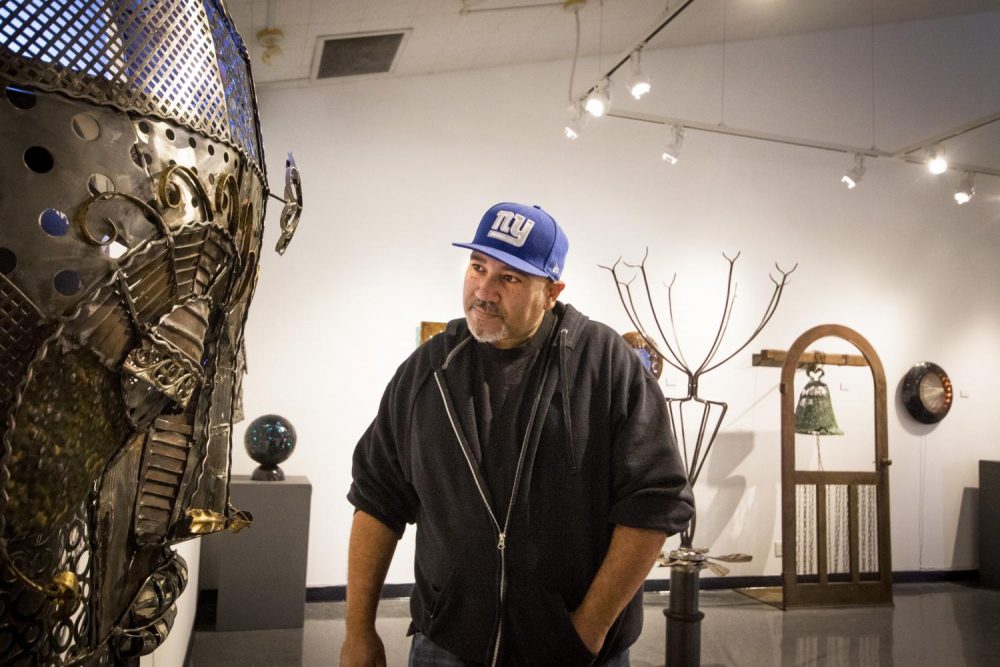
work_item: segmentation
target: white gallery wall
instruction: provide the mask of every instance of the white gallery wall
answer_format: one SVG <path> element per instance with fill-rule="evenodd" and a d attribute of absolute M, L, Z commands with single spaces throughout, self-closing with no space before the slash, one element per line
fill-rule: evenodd
<path fill-rule="evenodd" d="M 867 338 L 881 357 L 888 378 L 893 570 L 974 569 L 978 460 L 1000 458 L 1000 402 L 995 393 L 1000 331 L 1000 178 L 980 176 L 972 203 L 956 207 L 951 195 L 961 173 L 932 177 L 922 166 L 885 159 L 869 160 L 865 179 L 851 192 L 838 181 L 853 161 L 841 154 L 689 130 L 680 163 L 670 168 L 659 159 L 667 133 L 660 125 L 610 118 L 594 120 L 576 143 L 562 138 L 570 65 L 570 61 L 397 79 L 373 78 L 308 87 L 269 84 L 258 91 L 272 188 L 280 193 L 285 151 L 293 150 L 303 175 L 305 210 L 297 235 L 283 258 L 267 251 L 246 332 L 249 374 L 244 383 L 246 421 L 234 427 L 233 472 L 248 475 L 254 466 L 241 445 L 248 420 L 267 412 L 285 415 L 298 429 L 298 448 L 283 470 L 308 476 L 314 485 L 307 585 L 344 585 L 351 509 L 346 500 L 353 447 L 375 413 L 386 382 L 416 344 L 418 323 L 461 317 L 460 290 L 467 254 L 449 243 L 470 240 L 482 211 L 500 200 L 540 203 L 565 227 L 571 241 L 563 299 L 623 332 L 631 329 L 604 264 L 640 260 L 646 250 L 658 309 L 666 312 L 665 283 L 676 273 L 674 308 L 681 342 L 689 359 L 706 353 L 722 311 L 728 256 L 742 253 L 734 269 L 739 291 L 720 358 L 743 343 L 771 297 L 775 265 L 794 270 L 774 319 L 752 345 L 702 380 L 701 396 L 730 404 L 721 432 L 695 490 L 700 511 L 696 543 L 721 554 L 741 550 L 755 557 L 734 575 L 780 574 L 773 543 L 780 541 L 779 369 L 751 366 L 751 351 L 788 348 L 802 332 L 820 323 L 846 324 Z M 647 52 L 642 60 L 655 88 L 640 104 L 616 86 L 614 107 L 814 140 L 895 150 L 1000 109 L 1000 11 L 937 20 L 747 42 Z M 824 438 L 820 446 L 825 469 L 873 469 L 872 382 L 866 369 L 829 367 L 826 375 L 843 438 Z M 898 400 L 898 382 L 914 363 L 927 360 L 940 364 L 952 377 L 957 395 L 950 415 L 936 427 L 917 424 Z M 989 126 L 960 139 L 964 162 L 984 162 L 983 145 L 996 151 L 1000 130 Z M 388 582 L 412 582 L 412 527 L 398 548 Z M 803 467 L 818 465 L 815 441 L 802 435 L 797 450 Z M 662 384 L 667 395 L 683 395 L 683 379 L 669 368 Z M 596 59 L 578 66 L 577 89 L 597 76 Z M 269 210 L 266 246 L 277 241 L 279 203 Z M 815 346 L 827 352 L 855 352 L 839 340 L 823 340 Z"/>

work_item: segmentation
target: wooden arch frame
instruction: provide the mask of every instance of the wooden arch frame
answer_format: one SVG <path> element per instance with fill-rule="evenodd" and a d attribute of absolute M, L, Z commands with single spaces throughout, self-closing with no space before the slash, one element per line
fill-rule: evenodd
<path fill-rule="evenodd" d="M 867 340 L 854 330 L 842 325 L 828 324 L 814 327 L 802 334 L 792 345 L 783 364 L 780 385 L 781 400 L 782 526 L 783 551 L 782 556 L 782 607 L 863 604 L 892 604 L 889 493 L 887 419 L 887 395 L 885 374 L 880 358 Z M 809 345 L 824 337 L 838 337 L 851 343 L 860 351 L 871 370 L 874 386 L 875 472 L 804 471 L 795 468 L 795 412 L 794 375 L 803 354 Z M 848 489 L 848 506 L 850 581 L 831 582 L 827 572 L 825 494 L 827 485 L 846 485 Z M 800 582 L 797 570 L 796 489 L 798 485 L 816 485 L 817 565 L 817 582 Z M 862 581 L 860 577 L 858 518 L 858 485 L 874 485 L 876 490 L 878 565 L 878 580 Z"/>

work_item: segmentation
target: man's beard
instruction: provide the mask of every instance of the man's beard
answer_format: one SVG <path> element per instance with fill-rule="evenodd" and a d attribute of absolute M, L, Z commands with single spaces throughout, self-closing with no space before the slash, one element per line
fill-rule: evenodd
<path fill-rule="evenodd" d="M 467 323 L 474 338 L 481 343 L 494 343 L 503 340 L 508 337 L 510 333 L 506 323 L 500 320 L 501 326 L 494 330 L 486 330 L 486 326 L 482 323 L 475 324 L 472 318 L 467 313 Z M 500 315 L 499 309 L 495 304 L 474 299 L 472 306 L 469 311 L 477 309 L 485 312 L 488 314 Z"/>

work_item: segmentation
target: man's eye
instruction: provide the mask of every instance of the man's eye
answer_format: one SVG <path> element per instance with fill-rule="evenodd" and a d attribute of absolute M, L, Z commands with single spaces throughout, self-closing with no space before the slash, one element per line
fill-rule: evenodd
<path fill-rule="evenodd" d="M 512 284 L 520 282 L 520 279 L 516 276 L 512 274 L 505 274 L 501 277 L 505 282 L 512 283 Z"/>
<path fill-rule="evenodd" d="M 475 272 L 479 273 L 483 272 L 484 268 L 480 264 L 472 263 L 471 265 L 470 263 L 470 268 Z"/>

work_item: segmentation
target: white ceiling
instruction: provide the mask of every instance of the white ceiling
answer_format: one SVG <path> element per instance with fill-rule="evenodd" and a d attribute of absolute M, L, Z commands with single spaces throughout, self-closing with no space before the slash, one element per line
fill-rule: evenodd
<path fill-rule="evenodd" d="M 323 37 L 407 30 L 391 72 L 370 77 L 406 76 L 572 59 L 577 31 L 573 12 L 565 10 L 563 0 L 227 0 L 227 5 L 250 52 L 256 83 L 294 82 L 298 85 L 330 85 L 312 81 Z M 1000 0 L 694 0 L 648 44 L 647 50 L 802 34 L 861 26 L 895 23 L 963 14 L 1000 10 Z M 584 0 L 579 11 L 581 30 L 580 56 L 602 56 L 605 71 L 688 0 Z M 1000 176 L 1000 123 L 994 122 L 946 141 L 956 167 Z M 282 30 L 281 54 L 265 64 L 257 33 L 268 27 Z M 950 125 L 936 129 L 944 134 L 955 129 Z"/>
<path fill-rule="evenodd" d="M 568 59 L 573 57 L 576 32 L 573 14 L 554 0 L 295 0 L 228 0 L 227 5 L 250 51 L 257 83 L 297 80 L 308 81 L 313 71 L 319 37 L 409 29 L 390 77 Z M 821 31 L 875 23 L 891 23 L 1000 9 L 1000 0 L 696 0 L 649 44 L 651 49 Z M 580 11 L 582 56 L 604 54 L 610 61 L 650 32 L 667 10 L 680 6 L 685 0 L 587 0 Z M 255 35 L 265 27 L 279 28 L 284 34 L 280 54 L 269 63 L 262 63 L 263 50 Z"/>

